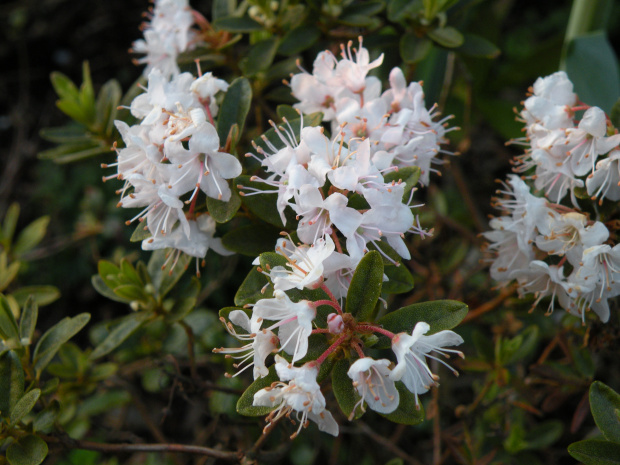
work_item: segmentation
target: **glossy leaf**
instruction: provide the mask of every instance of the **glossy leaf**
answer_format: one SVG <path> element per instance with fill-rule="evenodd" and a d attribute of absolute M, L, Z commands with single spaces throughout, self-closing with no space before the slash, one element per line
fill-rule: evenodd
<path fill-rule="evenodd" d="M 288 56 L 297 54 L 309 48 L 320 38 L 321 32 L 319 28 L 314 25 L 306 24 L 291 30 L 284 35 L 278 47 L 278 53 Z"/>
<path fill-rule="evenodd" d="M 284 228 L 276 205 L 277 197 L 274 193 L 269 193 L 254 195 L 245 195 L 245 188 L 249 188 L 247 192 L 254 192 L 255 190 L 264 191 L 273 191 L 273 188 L 262 182 L 251 181 L 251 176 L 242 175 L 234 180 L 235 189 L 242 198 L 242 202 L 254 215 L 270 224 L 280 228 Z"/>
<path fill-rule="evenodd" d="M 408 269 L 402 264 L 399 266 L 389 265 L 384 267 L 384 273 L 388 276 L 388 281 L 383 282 L 382 287 L 382 292 L 386 293 L 395 294 L 405 293 L 411 291 L 414 287 L 414 278 Z"/>
<path fill-rule="evenodd" d="M 400 399 L 399 405 L 396 410 L 388 414 L 379 414 L 391 421 L 396 423 L 408 425 L 415 425 L 424 421 L 425 417 L 423 406 L 420 404 L 416 405 L 416 396 L 408 390 L 402 382 L 399 381 L 395 383 Z"/>
<path fill-rule="evenodd" d="M 234 299 L 234 305 L 241 307 L 247 304 L 255 304 L 258 300 L 271 297 L 272 293 L 263 293 L 261 292 L 269 282 L 266 276 L 261 273 L 254 267 L 248 274 L 236 293 Z"/>
<path fill-rule="evenodd" d="M 240 134 L 242 133 L 247 115 L 249 111 L 252 99 L 252 90 L 249 81 L 243 77 L 238 77 L 230 84 L 220 107 L 217 123 L 217 130 L 220 140 L 220 144 L 223 145 L 227 139 L 232 126 L 237 123 Z"/>
<path fill-rule="evenodd" d="M 237 192 L 233 191 L 230 200 L 226 202 L 209 197 L 207 197 L 207 208 L 212 218 L 218 223 L 225 223 L 231 220 L 235 216 L 241 205 L 241 198 Z"/>
<path fill-rule="evenodd" d="M 11 294 L 20 306 L 24 306 L 28 298 L 32 297 L 39 306 L 49 305 L 61 297 L 60 291 L 56 287 L 47 285 L 41 286 L 29 286 L 21 287 Z"/>
<path fill-rule="evenodd" d="M 578 460 L 585 465 L 620 465 L 620 444 L 594 439 L 587 439 L 569 445 L 568 450 L 569 454 L 574 458 Z"/>
<path fill-rule="evenodd" d="M 97 292 L 107 298 L 117 302 L 126 303 L 130 302 L 130 300 L 121 297 L 114 293 L 114 291 L 108 286 L 100 275 L 93 275 L 91 278 L 91 283 Z"/>
<path fill-rule="evenodd" d="M 596 381 L 591 384 L 589 393 L 590 405 L 592 414 L 597 425 L 605 437 L 609 440 L 620 444 L 620 419 L 618 415 L 620 414 L 620 395 L 602 382 Z"/>
<path fill-rule="evenodd" d="M 411 64 L 418 63 L 426 57 L 430 51 L 433 45 L 432 41 L 422 38 L 417 37 L 414 33 L 408 32 L 402 36 L 399 43 L 400 55 L 404 62 Z"/>
<path fill-rule="evenodd" d="M 447 48 L 455 48 L 461 46 L 464 42 L 464 38 L 462 34 L 456 29 L 452 27 L 446 27 L 442 28 L 438 28 L 434 30 L 428 32 L 428 37 L 440 45 Z"/>
<path fill-rule="evenodd" d="M 241 61 L 240 65 L 246 76 L 254 76 L 259 73 L 268 69 L 274 60 L 279 41 L 276 37 L 271 37 L 254 44 L 249 50 L 246 58 Z"/>
<path fill-rule="evenodd" d="M 274 382 L 279 381 L 274 364 L 269 369 L 269 374 L 263 378 L 259 378 L 252 383 L 241 396 L 237 402 L 236 409 L 238 413 L 247 416 L 262 416 L 266 415 L 276 407 L 266 407 L 262 406 L 258 407 L 253 405 L 254 394 L 260 390 L 269 386 Z"/>
<path fill-rule="evenodd" d="M 14 246 L 13 251 L 16 255 L 20 255 L 31 250 L 41 242 L 46 232 L 50 220 L 50 216 L 44 216 L 34 221 L 21 231 Z"/>
<path fill-rule="evenodd" d="M 480 36 L 474 34 L 466 33 L 464 36 L 464 43 L 458 48 L 458 52 L 473 57 L 493 59 L 498 57 L 501 52 L 497 46 L 488 40 Z"/>
<path fill-rule="evenodd" d="M 377 321 L 377 324 L 390 331 L 396 334 L 402 332 L 410 334 L 417 323 L 422 321 L 430 324 L 430 330 L 427 335 L 433 334 L 439 331 L 452 329 L 460 323 L 466 315 L 468 310 L 467 305 L 461 302 L 449 300 L 439 300 L 414 304 L 399 309 L 384 316 Z M 389 348 L 392 342 L 385 336 L 381 335 L 376 346 L 378 348 Z"/>
<path fill-rule="evenodd" d="M 87 324 L 90 319 L 90 314 L 86 313 L 82 313 L 74 317 L 66 317 L 47 331 L 38 342 L 33 354 L 33 361 L 37 375 L 40 375 L 41 371 L 49 364 L 60 348 L 65 343 L 81 330 Z"/>
<path fill-rule="evenodd" d="M 358 403 L 361 398 L 353 386 L 352 380 L 347 374 L 350 367 L 349 361 L 345 359 L 341 359 L 336 362 L 332 371 L 332 388 L 337 401 L 342 411 L 347 418 L 351 418 L 351 415 L 356 405 L 359 405 L 354 416 L 355 419 L 359 418 L 364 414 Z"/>
<path fill-rule="evenodd" d="M 27 300 L 23 306 L 19 324 L 19 336 L 21 341 L 29 341 L 22 343 L 27 344 L 32 342 L 38 318 L 38 304 L 31 295 Z"/>
<path fill-rule="evenodd" d="M 99 344 L 97 346 L 90 355 L 90 360 L 95 360 L 108 354 L 118 347 L 138 329 L 150 316 L 148 312 L 132 313 L 125 317 L 116 325 L 112 329 L 104 340 Z"/>
<path fill-rule="evenodd" d="M 32 389 L 32 390 L 23 395 L 15 405 L 11 411 L 10 420 L 11 424 L 15 424 L 28 414 L 34 407 L 41 394 L 41 389 Z"/>
<path fill-rule="evenodd" d="M 10 305 L 7 299 L 4 295 L 0 294 L 0 337 L 4 340 L 19 340 L 19 335 L 18 326 Z"/>
<path fill-rule="evenodd" d="M 15 352 L 11 350 L 0 355 L 0 415 L 7 418 L 9 417 L 14 407 L 22 396 L 24 391 L 24 372 L 19 357 Z"/>
<path fill-rule="evenodd" d="M 222 238 L 223 245 L 228 249 L 235 252 L 252 257 L 255 257 L 266 251 L 274 250 L 277 240 L 280 236 L 281 229 L 267 224 L 250 224 L 233 229 L 225 234 Z"/>
<path fill-rule="evenodd" d="M 371 318 L 376 304 L 381 293 L 384 267 L 381 255 L 375 251 L 370 251 L 362 258 L 355 271 L 351 281 L 346 300 L 346 304 L 345 311 L 352 314 L 359 321 L 367 321 Z"/>
<path fill-rule="evenodd" d="M 567 74 L 574 85 L 574 89 L 581 100 L 593 106 L 598 106 L 608 114 L 611 110 L 612 106 L 620 97 L 620 73 L 618 69 L 618 61 L 606 35 L 604 32 L 596 32 L 586 35 L 576 37 L 568 44 L 565 65 Z"/>
<path fill-rule="evenodd" d="M 20 438 L 9 446 L 6 452 L 6 457 L 10 465 L 39 465 L 44 461 L 48 453 L 48 447 L 45 441 L 37 436 L 33 435 L 28 435 Z"/>
<path fill-rule="evenodd" d="M 264 27 L 261 24 L 253 20 L 248 17 L 238 17 L 230 16 L 222 18 L 215 20 L 213 26 L 218 29 L 231 32 L 240 33 L 256 31 L 260 30 Z"/>

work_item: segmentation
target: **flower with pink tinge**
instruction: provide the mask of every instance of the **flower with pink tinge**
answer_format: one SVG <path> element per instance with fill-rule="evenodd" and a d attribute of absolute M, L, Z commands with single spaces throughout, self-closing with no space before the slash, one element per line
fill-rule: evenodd
<path fill-rule="evenodd" d="M 253 405 L 276 408 L 267 417 L 267 428 L 273 423 L 286 416 L 299 422 L 298 430 L 290 437 L 295 438 L 303 427 L 307 426 L 308 420 L 316 422 L 320 430 L 337 437 L 339 430 L 338 425 L 331 414 L 326 408 L 326 402 L 316 378 L 318 374 L 318 366 L 310 364 L 299 367 L 295 367 L 282 357 L 276 355 L 276 371 L 281 381 L 274 383 L 270 386 L 260 390 L 254 394 Z M 296 415 L 290 414 L 297 411 Z"/>
<path fill-rule="evenodd" d="M 365 357 L 357 360 L 350 367 L 347 374 L 353 381 L 353 385 L 357 392 L 362 397 L 353 408 L 350 419 L 353 417 L 358 406 L 365 412 L 363 404 L 364 402 L 374 411 L 385 414 L 392 412 L 399 406 L 399 393 L 394 382 L 390 377 L 391 370 L 389 369 L 390 361 L 385 359 L 375 360 L 369 357 Z"/>
<path fill-rule="evenodd" d="M 447 346 L 454 346 L 463 343 L 462 337 L 450 330 L 445 330 L 429 336 L 424 336 L 431 328 L 426 322 L 418 322 L 410 335 L 403 333 L 396 334 L 392 340 L 392 348 L 397 358 L 397 364 L 389 374 L 389 378 L 394 381 L 402 381 L 409 391 L 416 396 L 416 406 L 419 406 L 418 395 L 427 392 L 430 387 L 437 384 L 438 376 L 432 373 L 427 363 L 426 358 L 434 359 L 447 366 L 456 374 L 452 367 L 436 357 L 429 354 L 433 351 L 447 357 L 450 352 L 463 357 L 462 352 L 456 350 L 443 348 Z"/>

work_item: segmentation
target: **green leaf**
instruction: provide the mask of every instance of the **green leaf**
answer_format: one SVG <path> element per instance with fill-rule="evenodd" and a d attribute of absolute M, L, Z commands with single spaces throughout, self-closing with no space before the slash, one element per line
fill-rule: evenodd
<path fill-rule="evenodd" d="M 504 363 L 506 365 L 514 363 L 525 358 L 534 350 L 539 339 L 539 330 L 537 326 L 531 325 L 521 333 L 513 338 L 515 347 L 507 357 Z"/>
<path fill-rule="evenodd" d="M 20 339 L 26 345 L 32 342 L 38 318 L 38 304 L 31 295 L 23 306 L 19 324 L 19 335 Z"/>
<path fill-rule="evenodd" d="M 60 403 L 56 400 L 52 400 L 52 402 L 45 408 L 38 413 L 35 418 L 32 425 L 35 432 L 39 432 L 48 433 L 52 429 L 53 425 L 57 418 L 60 411 Z"/>
<path fill-rule="evenodd" d="M 532 450 L 546 450 L 561 437 L 564 429 L 564 424 L 558 420 L 552 420 L 550 421 L 546 421 L 530 428 L 526 433 L 524 439 L 527 446 L 523 449 Z"/>
<path fill-rule="evenodd" d="M 227 202 L 209 197 L 207 197 L 207 208 L 212 218 L 218 223 L 225 223 L 231 220 L 235 216 L 241 205 L 241 198 L 237 192 L 233 191 L 230 200 Z"/>
<path fill-rule="evenodd" d="M 472 57 L 493 59 L 498 57 L 501 52 L 497 46 L 488 40 L 480 36 L 469 33 L 464 34 L 464 43 L 458 48 L 458 52 Z"/>
<path fill-rule="evenodd" d="M 10 247 L 20 213 L 20 208 L 19 204 L 15 202 L 10 205 L 5 215 L 2 227 L 2 242 L 6 249 Z"/>
<path fill-rule="evenodd" d="M 411 334 L 416 324 L 422 321 L 428 323 L 430 327 L 429 335 L 444 330 L 448 330 L 453 328 L 459 324 L 467 314 L 468 309 L 467 305 L 461 302 L 450 300 L 438 300 L 413 304 L 399 309 L 384 316 L 377 321 L 377 324 L 390 331 L 396 334 L 403 332 Z M 392 342 L 385 336 L 381 335 L 375 348 L 389 348 Z"/>
<path fill-rule="evenodd" d="M 616 128 L 620 128 L 620 97 L 614 104 L 609 114 L 611 122 Z"/>
<path fill-rule="evenodd" d="M 10 422 L 14 425 L 27 415 L 34 407 L 41 394 L 41 389 L 32 389 L 32 390 L 23 395 L 19 401 L 15 405 L 11 412 L 10 417 Z"/>
<path fill-rule="evenodd" d="M 75 101 L 79 100 L 79 91 L 77 87 L 68 77 L 63 74 L 59 72 L 52 72 L 50 76 L 51 82 L 54 89 L 58 96 L 62 99 L 70 100 Z"/>
<path fill-rule="evenodd" d="M 24 373 L 21 362 L 18 355 L 11 350 L 0 355 L 0 415 L 7 418 L 9 417 L 14 407 L 22 396 L 24 391 Z"/>
<path fill-rule="evenodd" d="M 319 28 L 312 24 L 305 24 L 291 30 L 284 35 L 277 49 L 278 53 L 288 56 L 297 54 L 311 47 L 320 37 L 321 33 Z"/>
<path fill-rule="evenodd" d="M 0 266 L 0 291 L 3 291 L 15 278 L 20 268 L 21 263 L 18 261 L 12 263 L 8 267 Z M 3 251 L 0 255 L 0 260 L 6 264 L 7 258 L 7 253 Z"/>
<path fill-rule="evenodd" d="M 42 463 L 48 454 L 48 447 L 45 441 L 37 436 L 33 435 L 28 435 L 18 439 L 18 440 L 9 446 L 6 452 L 6 457 L 10 465 L 38 465 Z"/>
<path fill-rule="evenodd" d="M 144 223 L 139 222 L 135 229 L 130 238 L 130 242 L 135 242 L 142 241 L 151 237 L 152 235 L 148 228 Z"/>
<path fill-rule="evenodd" d="M 336 362 L 332 371 L 332 388 L 337 401 L 342 411 L 347 418 L 356 419 L 362 416 L 363 412 L 361 408 L 358 408 L 354 416 L 352 414 L 356 405 L 358 405 L 361 398 L 353 386 L 351 378 L 347 374 L 350 367 L 349 361 L 345 359 L 341 359 Z"/>
<path fill-rule="evenodd" d="M 100 275 L 93 275 L 91 278 L 91 282 L 96 291 L 105 297 L 111 300 L 123 303 L 128 303 L 132 300 L 130 300 L 117 296 L 112 289 L 108 286 Z"/>
<path fill-rule="evenodd" d="M 275 407 L 254 406 L 253 403 L 254 394 L 260 390 L 269 386 L 274 382 L 279 381 L 274 364 L 269 369 L 269 374 L 265 377 L 259 378 L 252 383 L 241 396 L 237 402 L 236 409 L 238 413 L 247 416 L 263 416 L 274 410 Z"/>
<path fill-rule="evenodd" d="M 236 17 L 230 16 L 215 20 L 213 24 L 216 29 L 238 33 L 257 31 L 264 29 L 262 25 L 248 17 Z"/>
<path fill-rule="evenodd" d="M 609 114 L 614 103 L 620 98 L 620 74 L 618 68 L 618 61 L 605 33 L 600 31 L 576 37 L 567 46 L 565 68 L 568 75 L 580 100 L 599 107 Z"/>
<path fill-rule="evenodd" d="M 417 37 L 414 33 L 409 32 L 404 34 L 400 39 L 399 48 L 401 57 L 405 63 L 413 64 L 422 61 L 428 54 L 432 48 L 433 42 L 426 39 Z"/>
<path fill-rule="evenodd" d="M 4 295 L 0 294 L 0 336 L 4 341 L 13 340 L 19 340 L 19 332 L 17 323 L 8 300 Z"/>
<path fill-rule="evenodd" d="M 87 324 L 90 319 L 90 314 L 86 313 L 82 313 L 72 318 L 67 316 L 47 331 L 38 342 L 33 355 L 33 361 L 38 377 L 43 369 L 48 365 L 62 345 L 70 339 L 82 329 Z"/>
<path fill-rule="evenodd" d="M 149 274 L 151 277 L 153 286 L 158 290 L 159 297 L 162 298 L 170 292 L 181 278 L 187 269 L 190 262 L 193 257 L 183 253 L 180 256 L 173 269 L 174 260 L 168 260 L 168 254 L 172 252 L 168 249 L 164 250 L 158 250 L 153 252 L 147 266 Z M 166 267 L 162 268 L 165 262 L 168 261 Z"/>
<path fill-rule="evenodd" d="M 120 273 L 120 268 L 111 262 L 106 260 L 100 260 L 98 263 L 98 271 L 99 275 L 104 282 L 108 287 L 113 288 L 120 284 L 118 276 Z"/>
<path fill-rule="evenodd" d="M 166 323 L 170 324 L 179 321 L 189 314 L 196 307 L 197 299 L 201 287 L 200 285 L 200 281 L 197 277 L 193 277 L 190 286 L 181 293 L 182 297 L 177 298 L 171 310 L 164 317 Z"/>
<path fill-rule="evenodd" d="M 384 9 L 385 5 L 383 1 L 377 0 L 370 0 L 368 1 L 360 2 L 356 2 L 346 7 L 342 12 L 342 16 L 355 15 L 372 16 L 378 13 Z"/>
<path fill-rule="evenodd" d="M 122 90 L 117 80 L 108 80 L 101 88 L 98 95 L 96 105 L 96 123 L 101 134 L 108 137 L 112 135 L 114 128 L 114 121 L 116 118 L 117 111 L 122 95 Z"/>
<path fill-rule="evenodd" d="M 464 42 L 464 38 L 462 34 L 456 29 L 452 27 L 446 27 L 442 28 L 438 28 L 434 30 L 428 32 L 428 37 L 440 45 L 447 48 L 453 48 L 460 47 Z"/>
<path fill-rule="evenodd" d="M 37 154 L 39 159 L 47 160 L 51 160 L 59 164 L 69 163 L 89 158 L 102 153 L 110 152 L 111 150 L 108 144 L 105 144 L 101 141 L 97 141 L 91 138 L 91 142 L 82 144 L 64 144 L 52 149 L 41 152 Z"/>
<path fill-rule="evenodd" d="M 141 312 L 131 314 L 125 317 L 111 330 L 103 341 L 94 349 L 89 358 L 95 360 L 108 354 L 118 347 L 138 329 L 143 323 L 149 319 L 150 315 L 148 312 Z"/>
<path fill-rule="evenodd" d="M 130 283 L 137 285 L 135 286 L 143 287 L 145 284 L 140 276 L 136 270 L 133 266 L 127 259 L 123 258 L 120 263 L 120 267 L 123 281 Z"/>
<path fill-rule="evenodd" d="M 266 70 L 270 67 L 274 60 L 279 41 L 277 37 L 271 37 L 255 44 L 251 47 L 246 58 L 241 61 L 240 66 L 246 76 L 254 76 L 262 71 Z"/>
<path fill-rule="evenodd" d="M 44 128 L 40 130 L 39 135 L 44 139 L 52 142 L 61 143 L 66 143 L 70 145 L 79 145 L 90 144 L 92 141 L 92 135 L 86 130 L 84 126 L 76 124 L 71 124 L 65 126 L 53 128 Z"/>
<path fill-rule="evenodd" d="M 399 381 L 395 383 L 400 399 L 399 405 L 396 410 L 388 414 L 379 414 L 382 416 L 393 422 L 408 425 L 415 425 L 424 421 L 425 417 L 423 406 L 420 404 L 416 405 L 416 396 L 408 390 L 402 382 Z"/>
<path fill-rule="evenodd" d="M 395 294 L 405 293 L 411 291 L 414 287 L 414 278 L 408 269 L 402 264 L 398 266 L 390 265 L 384 267 L 384 273 L 388 276 L 388 281 L 382 283 L 382 292 L 386 293 Z"/>
<path fill-rule="evenodd" d="M 569 445 L 568 450 L 569 454 L 574 458 L 578 460 L 585 465 L 620 465 L 620 444 L 594 439 L 587 439 Z"/>
<path fill-rule="evenodd" d="M 277 240 L 280 236 L 281 229 L 267 224 L 250 224 L 233 229 L 227 233 L 222 238 L 222 244 L 229 250 L 248 256 L 255 257 L 266 251 L 274 250 Z"/>
<path fill-rule="evenodd" d="M 144 302 L 148 300 L 148 295 L 147 295 L 143 286 L 137 286 L 133 284 L 124 284 L 114 288 L 113 291 L 117 296 L 128 301 L 135 301 Z"/>
<path fill-rule="evenodd" d="M 272 296 L 261 293 L 263 289 L 269 282 L 266 276 L 259 272 L 255 266 L 248 274 L 236 293 L 234 299 L 234 305 L 241 307 L 247 304 L 253 304 L 260 300 Z"/>
<path fill-rule="evenodd" d="M 215 21 L 221 18 L 232 16 L 235 10 L 236 4 L 236 0 L 214 0 L 212 7 L 211 15 L 213 20 Z"/>
<path fill-rule="evenodd" d="M 25 304 L 28 298 L 32 297 L 36 303 L 40 306 L 48 305 L 57 300 L 61 295 L 59 290 L 55 286 L 45 285 L 39 286 L 28 286 L 20 288 L 11 294 L 21 307 Z"/>
<path fill-rule="evenodd" d="M 280 228 L 284 228 L 283 224 L 276 206 L 277 196 L 273 193 L 269 193 L 254 195 L 245 195 L 244 188 L 250 188 L 252 193 L 256 190 L 261 191 L 273 191 L 273 188 L 262 182 L 251 181 L 251 176 L 243 175 L 233 180 L 235 192 L 236 190 L 242 198 L 242 202 L 254 215 L 270 224 Z"/>
<path fill-rule="evenodd" d="M 420 6 L 420 0 L 390 0 L 388 4 L 387 12 L 388 18 L 391 22 L 398 22 L 415 13 L 419 10 Z"/>
<path fill-rule="evenodd" d="M 620 395 L 602 382 L 596 381 L 591 384 L 589 394 L 591 411 L 597 425 L 605 437 L 610 441 L 620 443 L 620 420 L 616 413 L 620 408 Z"/>
<path fill-rule="evenodd" d="M 375 306 L 381 293 L 384 268 L 382 258 L 378 251 L 369 251 L 362 259 L 359 263 L 355 271 L 351 281 L 346 300 L 345 312 L 352 314 L 359 321 L 369 321 L 372 317 Z"/>
<path fill-rule="evenodd" d="M 396 171 L 390 172 L 384 176 L 384 182 L 388 182 L 405 183 L 403 197 L 403 201 L 407 202 L 410 196 L 410 192 L 418 182 L 421 174 L 421 168 L 414 166 L 400 168 Z"/>
<path fill-rule="evenodd" d="M 50 216 L 44 216 L 39 218 L 31 223 L 25 228 L 21 232 L 18 237 L 15 245 L 12 251 L 17 255 L 21 255 L 33 249 L 37 245 L 38 245 L 45 235 L 50 220 Z"/>
<path fill-rule="evenodd" d="M 232 82 L 224 96 L 219 112 L 217 123 L 217 131 L 220 139 L 220 143 L 224 144 L 227 139 L 231 128 L 234 124 L 238 124 L 239 134 L 243 132 L 245 122 L 252 100 L 252 88 L 247 78 L 239 77 Z"/>

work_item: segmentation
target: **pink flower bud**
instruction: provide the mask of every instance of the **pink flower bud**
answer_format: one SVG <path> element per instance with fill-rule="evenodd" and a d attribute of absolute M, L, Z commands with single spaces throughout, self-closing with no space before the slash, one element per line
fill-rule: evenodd
<path fill-rule="evenodd" d="M 344 323 L 342 317 L 338 314 L 332 313 L 328 315 L 327 321 L 329 332 L 333 334 L 339 334 L 343 331 L 344 327 Z"/>

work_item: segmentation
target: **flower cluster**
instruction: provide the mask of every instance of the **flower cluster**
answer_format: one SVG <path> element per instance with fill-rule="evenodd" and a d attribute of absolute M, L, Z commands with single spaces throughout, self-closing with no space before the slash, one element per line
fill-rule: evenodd
<path fill-rule="evenodd" d="M 545 297 L 551 296 L 548 313 L 553 311 L 556 298 L 562 308 L 585 321 L 585 312 L 592 309 L 604 323 L 609 319 L 609 299 L 620 295 L 620 246 L 614 242 L 615 234 L 614 222 L 605 222 L 614 206 L 603 206 L 603 199 L 620 200 L 618 164 L 620 135 L 600 108 L 579 104 L 571 83 L 563 71 L 535 81 L 531 95 L 525 102 L 521 115 L 526 125 L 526 138 L 520 141 L 528 148 L 516 161 L 514 170 L 524 176 L 510 175 L 495 204 L 507 214 L 490 221 L 491 231 L 483 234 L 490 243 L 489 249 L 496 254 L 491 267 L 491 277 L 501 282 L 517 281 L 521 295 L 535 294 L 535 306 Z M 532 180 L 535 189 L 545 196 L 539 197 L 532 194 L 526 180 Z M 559 204 L 568 194 L 571 200 L 571 206 Z M 579 121 L 575 121 L 576 112 L 586 110 Z"/>
<path fill-rule="evenodd" d="M 425 106 L 423 89 L 420 83 L 415 82 L 408 84 L 400 68 L 393 68 L 389 76 L 390 89 L 382 92 L 380 79 L 368 75 L 369 71 L 380 66 L 383 61 L 383 54 L 371 63 L 368 50 L 364 48 L 360 36 L 358 49 L 352 49 L 352 42 L 341 46 L 341 59 L 339 60 L 329 51 L 320 52 L 314 62 L 312 75 L 306 71 L 293 76 L 290 82 L 292 93 L 300 102 L 294 106 L 304 113 L 323 112 L 325 121 L 331 122 L 332 133 L 351 146 L 356 147 L 361 140 L 369 140 L 371 162 L 379 171 L 393 167 L 418 166 L 421 170 L 421 183 L 427 186 L 432 163 L 442 163 L 436 158 L 439 153 L 450 153 L 441 149 L 441 144 L 446 143 L 445 135 L 448 130 L 445 123 L 451 116 L 438 121 L 432 121 L 438 114 L 435 105 L 429 111 Z"/>
<path fill-rule="evenodd" d="M 195 210 L 197 195 L 200 191 L 213 198 L 228 200 L 232 193 L 226 180 L 241 174 L 241 165 L 235 156 L 220 150 L 220 140 L 212 119 L 219 113 L 215 95 L 228 89 L 228 84 L 208 73 L 196 78 L 191 73 L 182 73 L 169 79 L 156 68 L 149 73 L 147 90 L 135 98 L 130 107 L 132 115 L 141 121 L 132 127 L 121 121 L 115 121 L 126 147 L 117 149 L 117 163 L 103 166 L 116 166 L 118 173 L 103 179 L 117 178 L 125 181 L 125 186 L 120 191 L 121 199 L 118 205 L 127 208 L 139 207 L 143 210 L 130 221 L 145 221 L 150 237 L 143 240 L 142 245 L 145 250 L 172 248 L 197 258 L 204 258 L 210 248 L 221 254 L 229 253 L 214 236 L 215 222 L 209 215 L 198 215 Z M 191 205 L 186 213 L 185 204 Z"/>
<path fill-rule="evenodd" d="M 134 41 L 131 52 L 139 54 L 145 54 L 145 56 L 135 60 L 137 64 L 147 64 L 143 74 L 147 77 L 152 69 L 159 69 L 165 77 L 169 77 L 179 74 L 179 68 L 177 62 L 178 54 L 191 49 L 195 44 L 197 36 L 191 28 L 195 22 L 195 12 L 190 8 L 188 0 L 156 0 L 154 6 L 146 15 L 151 21 L 143 24 L 145 38 Z"/>
<path fill-rule="evenodd" d="M 360 39 L 359 50 L 343 46 L 342 59 L 338 60 L 328 51 L 320 53 L 315 61 L 313 75 L 305 72 L 293 76 L 290 83 L 293 95 L 301 101 L 296 106 L 300 115 L 299 138 L 287 119 L 281 127 L 272 124 L 279 146 L 267 137 L 248 156 L 258 160 L 268 174 L 263 178 L 255 176 L 250 179 L 268 187 L 239 186 L 243 195 L 275 194 L 277 209 L 284 224 L 288 226 L 286 210 L 292 208 L 298 221 L 295 233 L 300 242 L 295 243 L 291 236 L 279 239 L 275 249 L 281 261 L 270 263 L 262 254 L 254 263 L 269 280 L 262 292 L 271 295 L 221 317 L 229 333 L 247 344 L 240 348 L 221 348 L 214 351 L 239 360 L 234 366 L 241 372 L 252 366 L 255 380 L 270 375 L 267 358 L 276 352 L 273 374 L 278 380 L 254 393 L 253 406 L 274 408 L 267 420 L 269 424 L 295 412 L 299 426 L 293 437 L 312 419 L 321 430 L 337 436 L 339 428 L 328 409 L 317 378 L 324 362 L 353 357 L 346 371 L 352 396 L 359 398 L 348 414 L 352 418 L 367 407 L 387 415 L 398 408 L 402 397 L 396 383 L 401 383 L 419 408 L 418 396 L 437 384 L 438 377 L 429 368 L 427 358 L 437 359 L 431 352 L 446 356 L 459 351 L 443 348 L 463 343 L 461 337 L 448 329 L 429 336 L 430 325 L 420 321 L 407 332 L 393 332 L 358 315 L 343 310 L 342 301 L 350 298 L 352 277 L 371 247 L 377 250 L 389 261 L 399 265 L 383 251 L 379 243 L 383 240 L 402 258 L 411 258 L 405 240 L 405 233 L 430 234 L 420 227 L 410 205 L 414 189 L 398 177 L 405 172 L 421 174 L 423 182 L 428 182 L 431 161 L 438 154 L 446 130 L 445 121 L 433 121 L 434 111 L 426 110 L 421 86 L 417 82 L 407 86 L 401 71 L 396 68 L 390 74 L 391 89 L 381 93 L 380 81 L 367 73 L 381 64 L 382 56 L 372 62 Z M 374 334 L 389 339 L 396 364 L 387 359 L 375 360 L 364 353 L 365 341 Z M 332 137 L 328 137 L 322 127 L 303 127 L 303 113 L 322 112 L 331 125 Z M 317 353 L 318 348 L 326 339 L 329 347 Z M 380 273 L 377 287 L 388 277 Z M 333 313 L 321 315 L 326 307 Z"/>

